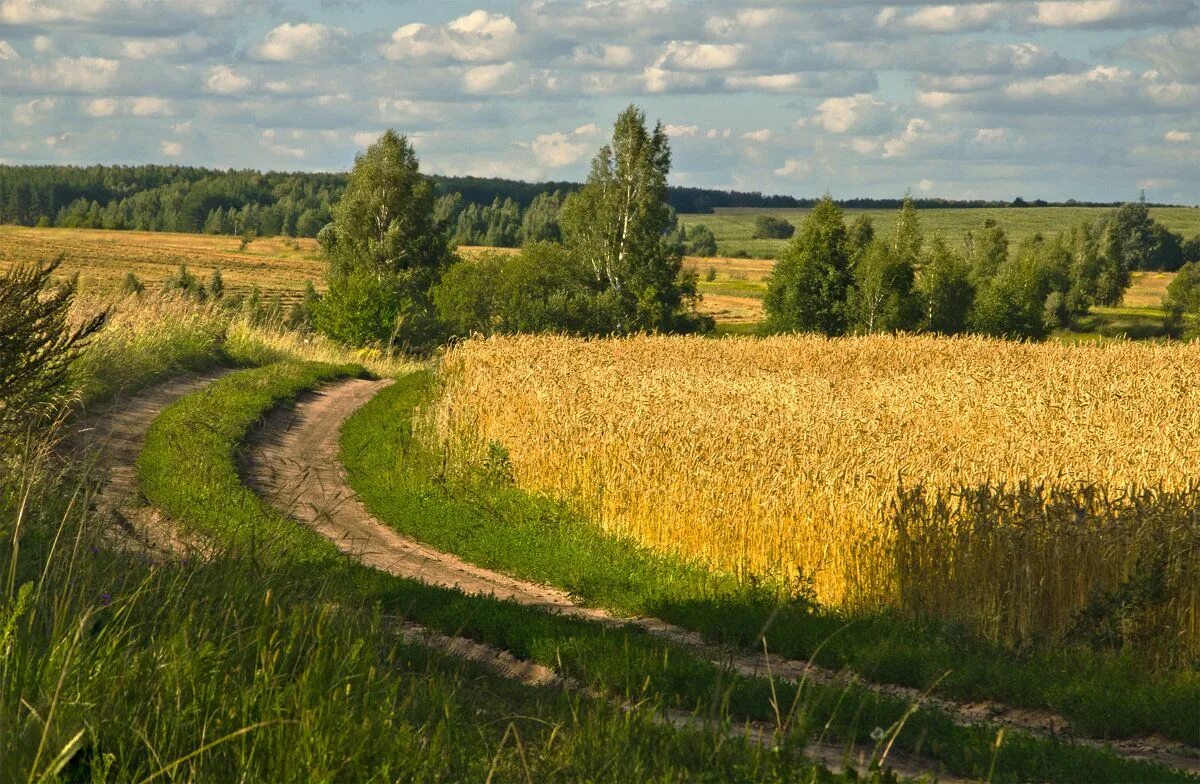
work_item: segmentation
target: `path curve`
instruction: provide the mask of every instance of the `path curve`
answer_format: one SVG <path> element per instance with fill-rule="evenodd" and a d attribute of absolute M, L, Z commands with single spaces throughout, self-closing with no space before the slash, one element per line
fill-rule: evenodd
<path fill-rule="evenodd" d="M 116 523 L 112 538 L 115 546 L 135 550 L 148 557 L 170 559 L 204 550 L 204 543 L 187 534 L 158 511 L 139 502 L 136 463 L 153 421 L 164 409 L 181 398 L 199 390 L 228 373 L 230 369 L 218 369 L 206 373 L 188 374 L 152 387 L 135 396 L 114 403 L 100 411 L 90 412 L 74 424 L 62 446 L 67 457 L 87 456 L 108 474 L 92 502 L 100 519 Z M 407 642 L 432 648 L 452 657 L 474 662 L 505 678 L 534 687 L 580 688 L 549 667 L 515 657 L 508 651 L 469 639 L 448 636 L 411 622 L 397 622 L 396 633 Z M 835 744 L 811 743 L 805 747 L 805 755 L 834 769 L 849 764 L 865 775 L 873 759 L 869 749 L 855 749 L 855 754 L 848 757 L 846 749 Z M 729 727 L 730 733 L 762 745 L 774 743 L 773 728 L 759 722 Z M 931 773 L 928 766 L 904 753 L 888 757 L 887 764 L 900 775 L 917 777 Z M 682 711 L 670 710 L 660 719 L 674 727 L 696 729 L 709 729 L 706 721 Z M 356 409 L 379 389 L 379 383 L 368 389 L 355 390 L 366 394 L 349 411 Z M 938 780 L 947 784 L 964 784 L 961 779 L 939 775 Z M 337 434 L 342 420 L 338 419 L 332 429 L 335 463 Z"/>
<path fill-rule="evenodd" d="M 149 556 L 199 551 L 201 543 L 164 519 L 159 511 L 141 504 L 138 493 L 136 463 L 154 419 L 167 407 L 181 398 L 199 390 L 231 371 L 227 368 L 219 368 L 202 373 L 189 373 L 151 387 L 132 397 L 120 399 L 104 408 L 90 412 L 72 425 L 70 435 L 63 446 L 74 455 L 88 455 L 99 469 L 107 472 L 106 480 L 92 500 L 99 519 L 114 524 L 108 529 L 116 545 L 137 550 Z"/>
<path fill-rule="evenodd" d="M 1038 735 L 1109 748 L 1128 758 L 1150 760 L 1187 771 L 1200 772 L 1200 751 L 1155 735 L 1111 742 L 1073 736 L 1065 719 L 1049 712 L 1005 706 L 989 702 L 960 702 L 925 695 L 913 688 L 864 682 L 851 675 L 823 669 L 806 662 L 719 648 L 705 641 L 699 634 L 651 617 L 622 618 L 599 608 L 582 606 L 561 590 L 518 579 L 467 563 L 453 554 L 438 551 L 402 535 L 372 517 L 350 488 L 339 460 L 339 435 L 343 421 L 391 382 L 356 379 L 337 383 L 301 396 L 295 407 L 278 409 L 267 416 L 250 440 L 243 467 L 246 482 L 277 508 L 331 540 L 343 552 L 385 572 L 472 594 L 483 594 L 616 627 L 632 624 L 659 638 L 696 650 L 714 661 L 749 676 L 770 676 L 835 684 L 853 679 L 870 689 L 943 710 L 960 724 L 994 723 Z"/>

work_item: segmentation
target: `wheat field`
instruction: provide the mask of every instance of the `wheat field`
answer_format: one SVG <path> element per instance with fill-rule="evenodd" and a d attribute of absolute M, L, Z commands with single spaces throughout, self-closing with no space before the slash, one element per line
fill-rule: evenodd
<path fill-rule="evenodd" d="M 1200 344 L 1071 346 L 1006 342 L 989 338 L 873 337 L 830 339 L 811 337 L 709 340 L 681 337 L 641 337 L 587 341 L 556 337 L 515 337 L 468 341 L 453 348 L 442 361 L 438 394 L 424 411 L 426 438 L 437 438 L 455 463 L 475 461 L 493 442 L 504 445 L 520 486 L 567 500 L 607 530 L 748 578 L 809 582 L 822 604 L 863 610 L 895 605 L 968 622 L 992 636 L 1014 642 L 1063 632 L 1084 607 L 1123 587 L 1151 561 L 1165 573 L 1170 600 L 1145 612 L 1194 647 L 1199 642 L 1200 538 L 1193 483 L 1200 474 Z"/>

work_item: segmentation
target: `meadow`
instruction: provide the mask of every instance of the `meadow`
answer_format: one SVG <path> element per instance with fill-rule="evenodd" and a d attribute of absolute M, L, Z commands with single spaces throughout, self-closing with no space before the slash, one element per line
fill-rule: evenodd
<path fill-rule="evenodd" d="M 986 219 L 994 220 L 1004 229 L 1013 245 L 1037 233 L 1052 237 L 1082 222 L 1095 220 L 1110 212 L 1111 208 L 1089 207 L 1012 207 L 1004 208 L 920 209 L 920 218 L 926 234 L 942 233 L 952 245 L 958 245 L 968 231 L 977 230 Z M 787 244 L 786 240 L 753 238 L 755 216 L 768 215 L 787 220 L 798 227 L 808 213 L 808 209 L 786 209 L 718 208 L 711 214 L 682 214 L 678 217 L 686 225 L 703 224 L 713 232 L 717 240 L 719 256 L 732 256 L 744 254 L 752 258 L 774 259 Z M 1200 207 L 1159 207 L 1150 209 L 1151 216 L 1169 229 L 1186 237 L 1200 234 Z M 896 209 L 861 209 L 847 208 L 845 212 L 847 224 L 864 214 L 871 218 L 877 233 L 888 233 L 898 215 Z"/>
<path fill-rule="evenodd" d="M 426 412 L 422 432 L 460 464 L 478 463 L 500 449 L 520 487 L 565 501 L 605 531 L 740 577 L 809 590 L 820 604 L 860 611 L 898 608 L 913 616 L 959 623 L 989 639 L 1018 648 L 1082 635 L 1090 611 L 1095 625 L 1114 624 L 1122 642 L 1167 656 L 1199 652 L 1200 538 L 1193 513 L 1200 463 L 1199 345 L 1115 343 L 1087 346 L 923 337 L 700 339 L 655 336 L 581 342 L 544 336 L 467 341 L 451 350 L 441 364 L 439 396 Z M 1149 578 L 1159 589 L 1126 617 L 1105 604 Z"/>

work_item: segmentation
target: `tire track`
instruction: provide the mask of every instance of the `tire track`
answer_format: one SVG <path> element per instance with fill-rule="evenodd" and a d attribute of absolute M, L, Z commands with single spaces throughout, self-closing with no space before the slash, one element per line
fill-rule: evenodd
<path fill-rule="evenodd" d="M 438 551 L 402 535 L 372 517 L 349 487 L 339 460 L 339 434 L 342 423 L 390 381 L 349 380 L 301 397 L 295 407 L 273 411 L 250 440 L 242 469 L 247 483 L 277 508 L 331 540 L 343 552 L 371 566 L 393 574 L 468 593 L 487 595 L 615 627 L 632 624 L 659 638 L 697 651 L 711 660 L 748 676 L 767 676 L 837 685 L 855 682 L 881 693 L 942 710 L 962 725 L 985 722 L 1034 734 L 1113 750 L 1125 757 L 1152 761 L 1193 772 L 1200 772 L 1200 751 L 1157 736 L 1110 741 L 1075 736 L 1065 718 L 1046 711 L 1016 708 L 991 702 L 960 702 L 926 695 L 913 688 L 865 682 L 850 673 L 838 673 L 801 661 L 719 648 L 708 643 L 699 634 L 651 617 L 622 618 L 599 608 L 582 606 L 561 590 L 521 580 L 467 563 L 453 554 Z"/>

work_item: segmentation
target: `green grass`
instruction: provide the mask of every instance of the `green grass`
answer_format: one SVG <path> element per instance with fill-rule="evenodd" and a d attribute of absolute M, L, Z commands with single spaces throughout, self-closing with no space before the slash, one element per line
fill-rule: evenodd
<path fill-rule="evenodd" d="M 774 653 L 815 661 L 833 669 L 849 666 L 873 680 L 925 689 L 944 676 L 938 691 L 958 698 L 998 700 L 1014 705 L 1050 709 L 1063 714 L 1081 731 L 1111 738 L 1155 731 L 1200 746 L 1200 724 L 1193 706 L 1200 703 L 1200 674 L 1193 670 L 1169 673 L 1148 672 L 1136 658 L 1069 649 L 1050 654 L 1020 656 L 981 642 L 972 642 L 959 629 L 918 626 L 888 617 L 847 618 L 800 602 L 779 602 L 773 594 L 604 535 L 557 504 L 510 487 L 469 480 L 449 482 L 441 474 L 442 461 L 412 438 L 411 415 L 430 387 L 427 375 L 406 378 L 380 393 L 349 420 L 343 430 L 342 455 L 352 485 L 371 512 L 401 532 L 478 564 L 567 589 L 585 602 L 632 614 L 649 614 L 704 633 L 708 638 L 759 650 L 762 631 Z"/>
<path fill-rule="evenodd" d="M 1032 207 L 1024 208 L 922 209 L 918 212 L 926 235 L 941 231 L 951 243 L 959 243 L 967 231 L 976 229 L 987 219 L 995 220 L 1006 230 L 1013 245 L 1036 233 L 1053 236 L 1080 222 L 1095 220 L 1111 210 L 1107 208 L 1079 207 Z M 798 227 L 808 213 L 808 209 L 719 209 L 713 214 L 683 214 L 679 219 L 687 225 L 702 224 L 712 230 L 717 239 L 719 255 L 727 256 L 744 252 L 754 258 L 774 258 L 787 244 L 786 240 L 752 239 L 755 215 L 764 214 L 786 219 Z M 1189 237 L 1200 233 L 1200 208 L 1186 207 L 1151 208 L 1151 215 L 1171 230 Z M 864 212 L 872 218 L 877 232 L 889 232 L 895 220 L 896 210 L 868 210 L 846 209 L 848 223 Z"/>
<path fill-rule="evenodd" d="M 795 745 L 810 730 L 834 737 L 868 739 L 875 727 L 892 728 L 909 710 L 907 703 L 852 688 L 797 687 L 743 678 L 631 628 L 614 629 L 482 597 L 472 597 L 377 572 L 339 554 L 334 545 L 270 508 L 240 483 L 233 460 L 238 445 L 264 412 L 291 399 L 303 389 L 350 370 L 308 363 L 292 363 L 234 373 L 167 409 L 154 424 L 138 466 L 146 496 L 165 511 L 229 548 L 229 556 L 253 573 L 270 577 L 272 601 L 282 605 L 370 607 L 387 616 L 407 618 L 437 630 L 495 644 L 519 656 L 551 666 L 594 690 L 642 705 L 649 716 L 660 706 L 679 707 L 719 723 L 746 718 L 769 721 L 775 714 L 774 704 L 798 707 L 789 743 Z M 1187 780 L 1162 768 L 1122 760 L 1107 752 L 1012 735 L 999 752 L 997 780 L 1055 779 L 1064 781 Z M 898 729 L 897 747 L 923 750 L 955 770 L 978 777 L 992 765 L 994 731 L 988 727 L 960 728 L 936 711 L 920 710 Z M 719 779 L 736 778 L 792 779 L 811 773 L 788 751 L 788 770 L 761 758 L 772 753 L 727 742 L 731 762 L 724 769 L 713 766 L 702 742 L 692 757 L 680 752 L 677 771 Z M 622 741 L 610 735 L 597 740 L 612 756 L 613 779 L 631 775 L 630 765 L 645 768 L 635 779 L 662 777 L 656 761 L 624 760 Z M 431 513 L 438 508 L 437 489 L 425 487 Z"/>
<path fill-rule="evenodd" d="M 555 656 L 551 640 L 563 640 L 566 669 L 574 673 L 572 644 L 590 652 L 599 636 L 590 625 L 574 637 L 559 619 L 485 600 L 398 581 L 341 556 L 331 544 L 266 508 L 238 479 L 232 457 L 242 437 L 264 411 L 321 382 L 356 371 L 350 367 L 291 363 L 233 373 L 215 388 L 181 400 L 156 424 L 139 467 L 146 493 L 227 549 L 211 559 L 156 564 L 110 546 L 72 491 L 88 485 L 44 483 L 17 536 L 15 510 L 0 495 L 0 570 L 6 578 L 0 599 L 0 769 L 5 780 L 40 781 L 232 781 L 518 781 L 841 780 L 802 757 L 800 744 L 781 742 L 778 751 L 732 739 L 720 731 L 673 730 L 657 722 L 653 670 L 667 668 L 664 652 L 625 646 L 622 633 L 607 634 L 609 669 L 639 706 L 629 710 L 582 693 L 522 687 L 418 646 L 400 643 L 393 629 L 410 604 L 449 632 L 463 624 L 506 632 L 515 622 L 514 641 Z M 689 670 L 685 663 L 672 678 L 713 677 L 714 669 Z"/>

